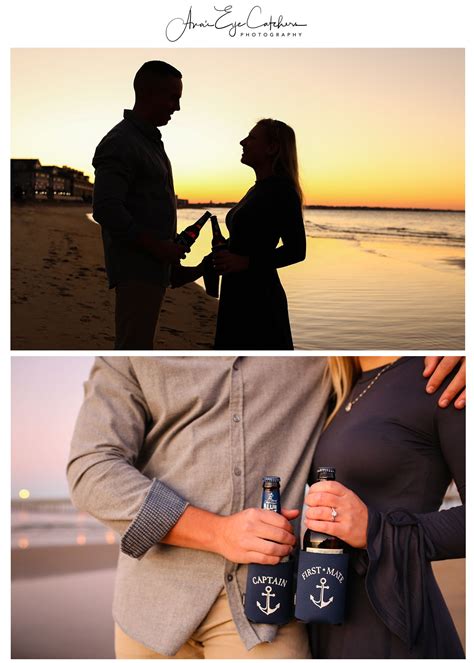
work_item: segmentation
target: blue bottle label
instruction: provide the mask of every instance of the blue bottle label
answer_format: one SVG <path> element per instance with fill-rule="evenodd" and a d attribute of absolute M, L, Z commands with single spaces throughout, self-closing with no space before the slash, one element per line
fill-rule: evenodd
<path fill-rule="evenodd" d="M 268 490 L 263 491 L 262 500 L 262 508 L 268 510 L 274 511 L 280 514 L 281 510 L 280 499 L 280 494 L 279 490 L 272 491 L 267 489 Z"/>

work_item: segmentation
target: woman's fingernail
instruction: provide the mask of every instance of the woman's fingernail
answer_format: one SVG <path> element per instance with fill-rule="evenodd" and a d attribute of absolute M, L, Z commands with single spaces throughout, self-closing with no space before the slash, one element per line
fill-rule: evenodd
<path fill-rule="evenodd" d="M 462 399 L 463 400 L 458 400 L 456 403 L 456 407 L 459 408 L 464 408 L 466 404 L 466 401 Z"/>
<path fill-rule="evenodd" d="M 428 387 L 427 385 L 426 391 L 429 393 L 433 393 L 435 391 L 435 387 L 431 385 L 429 385 Z"/>
<path fill-rule="evenodd" d="M 448 399 L 445 398 L 440 401 L 440 407 L 446 407 L 449 403 Z"/>

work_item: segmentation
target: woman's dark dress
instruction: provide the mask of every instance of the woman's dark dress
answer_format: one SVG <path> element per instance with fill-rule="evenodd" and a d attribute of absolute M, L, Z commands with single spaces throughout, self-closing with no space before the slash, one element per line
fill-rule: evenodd
<path fill-rule="evenodd" d="M 230 233 L 229 250 L 234 253 L 250 257 L 249 269 L 241 272 L 225 274 L 222 278 L 215 342 L 215 349 L 238 349 L 261 350 L 293 349 L 286 296 L 276 270 L 303 259 L 305 254 L 305 235 L 300 200 L 291 182 L 286 179 L 273 176 L 257 182 L 239 203 L 228 212 L 226 223 Z M 281 238 L 283 246 L 276 248 Z"/>
<path fill-rule="evenodd" d="M 465 485 L 465 414 L 451 406 L 443 410 L 436 405 L 440 394 L 430 395 L 425 393 L 426 380 L 422 376 L 424 359 L 406 357 L 398 360 L 347 413 L 342 407 L 319 441 L 313 466 L 335 466 L 338 480 L 355 492 L 369 506 L 368 551 L 353 551 L 346 607 L 346 621 L 342 626 L 312 625 L 310 631 L 314 658 L 464 658 L 458 636 L 431 569 L 430 561 L 465 557 L 465 517 L 464 506 L 438 512 L 450 480 L 454 478 L 464 505 Z M 354 400 L 378 373 L 378 368 L 363 373 L 349 399 Z"/>

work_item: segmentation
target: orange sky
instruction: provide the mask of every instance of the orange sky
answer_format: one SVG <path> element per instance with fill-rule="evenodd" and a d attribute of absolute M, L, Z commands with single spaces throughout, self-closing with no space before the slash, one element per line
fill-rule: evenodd
<path fill-rule="evenodd" d="M 132 77 L 140 65 L 148 59 L 166 59 L 183 72 L 184 89 L 181 110 L 163 130 L 165 146 L 173 164 L 176 193 L 184 199 L 220 202 L 239 199 L 254 180 L 254 172 L 240 163 L 240 141 L 260 117 L 275 117 L 288 123 L 296 130 L 303 187 L 307 204 L 419 207 L 464 209 L 464 50 L 456 49 L 184 49 L 12 49 L 12 157 L 39 158 L 43 164 L 70 165 L 93 176 L 91 161 L 94 148 L 104 134 L 121 119 L 122 109 L 133 105 Z"/>

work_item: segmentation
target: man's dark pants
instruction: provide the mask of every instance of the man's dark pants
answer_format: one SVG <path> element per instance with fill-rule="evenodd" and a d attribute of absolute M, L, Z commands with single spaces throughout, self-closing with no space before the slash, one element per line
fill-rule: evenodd
<path fill-rule="evenodd" d="M 155 331 L 159 316 L 163 299 L 166 291 L 166 287 L 151 282 L 130 280 L 116 284 L 115 324 L 116 336 L 114 350 L 152 350 L 153 346 Z"/>

